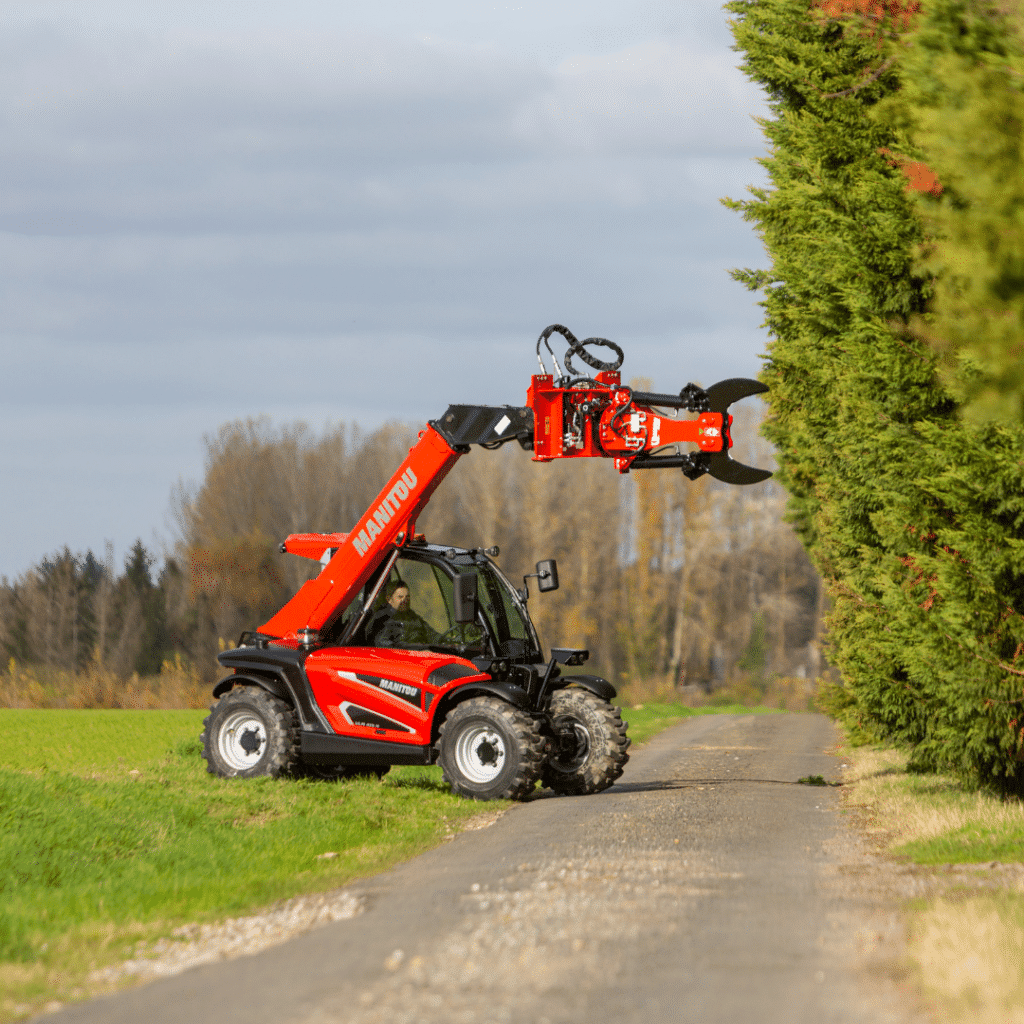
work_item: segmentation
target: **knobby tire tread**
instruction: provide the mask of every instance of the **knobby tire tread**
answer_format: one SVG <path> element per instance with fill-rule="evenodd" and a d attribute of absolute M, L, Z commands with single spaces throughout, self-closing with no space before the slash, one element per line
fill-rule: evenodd
<path fill-rule="evenodd" d="M 553 724 L 557 719 L 568 717 L 580 722 L 590 734 L 591 752 L 585 763 L 573 772 L 563 772 L 546 759 L 541 778 L 541 785 L 566 795 L 585 795 L 599 792 L 610 787 L 622 774 L 629 757 L 628 750 L 631 743 L 619 708 L 586 690 L 570 687 L 553 693 L 548 712 L 549 719 Z"/>
<path fill-rule="evenodd" d="M 252 777 L 263 774 L 274 778 L 299 772 L 300 756 L 299 722 L 295 710 L 288 704 L 258 687 L 250 686 L 236 686 L 210 705 L 210 713 L 204 720 L 204 728 L 200 737 L 203 743 L 203 756 L 207 763 L 208 773 L 224 777 Z M 211 730 L 216 728 L 217 719 L 229 713 L 232 707 L 244 705 L 258 708 L 264 713 L 267 726 L 267 744 L 271 752 L 268 759 L 259 761 L 258 770 L 237 771 L 223 765 L 216 751 L 216 738 Z"/>
<path fill-rule="evenodd" d="M 494 697 L 479 697 L 464 701 L 455 707 L 439 727 L 439 734 L 436 746 L 437 762 L 441 765 L 443 778 L 455 793 L 479 800 L 503 799 L 522 800 L 534 789 L 543 769 L 545 744 L 538 721 L 510 704 Z M 445 755 L 446 735 L 462 721 L 487 712 L 500 716 L 514 737 L 518 752 L 516 771 L 500 791 L 484 792 L 475 789 L 458 774 L 450 769 Z"/>

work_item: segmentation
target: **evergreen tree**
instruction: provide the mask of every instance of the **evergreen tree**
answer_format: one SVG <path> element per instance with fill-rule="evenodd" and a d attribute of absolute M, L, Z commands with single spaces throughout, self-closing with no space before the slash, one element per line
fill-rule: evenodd
<path fill-rule="evenodd" d="M 141 627 L 138 649 L 134 662 L 134 670 L 141 675 L 153 675 L 158 673 L 167 654 L 168 640 L 164 594 L 161 587 L 154 585 L 151 574 L 156 558 L 146 548 L 141 539 L 136 539 L 125 560 L 125 568 L 122 585 L 131 599 L 137 601 L 141 620 Z"/>
<path fill-rule="evenodd" d="M 966 413 L 977 420 L 1024 421 L 1024 225 L 1024 21 L 1020 8 L 983 0 L 929 0 L 901 58 L 906 85 L 885 107 L 884 114 L 905 132 L 907 150 L 932 172 L 933 187 L 923 190 L 918 203 L 932 241 L 925 251 L 923 264 L 935 277 L 935 295 L 917 330 L 942 356 L 944 378 L 956 394 L 968 402 Z"/>
<path fill-rule="evenodd" d="M 834 606 L 829 622 L 830 659 L 842 672 L 857 714 L 894 739 L 914 744 L 917 767 L 954 769 L 1005 787 L 1020 787 L 1021 736 L 1009 725 L 1021 710 L 1017 656 L 1024 647 L 1024 634 L 1012 608 L 1024 606 L 1018 546 L 1021 542 L 1019 439 L 1005 429 L 982 430 L 960 420 L 955 397 L 936 372 L 936 356 L 910 328 L 926 311 L 932 280 L 914 261 L 926 234 L 907 180 L 907 124 L 873 109 L 901 89 L 903 40 L 917 5 L 846 0 L 733 0 L 734 32 L 746 72 L 769 92 L 771 115 L 761 123 L 771 150 L 764 162 L 772 185 L 733 205 L 758 227 L 773 263 L 770 272 L 736 272 L 751 288 L 762 288 L 771 341 L 762 380 L 771 387 L 768 433 L 777 446 L 782 481 L 790 492 L 792 519 L 829 586 Z"/>

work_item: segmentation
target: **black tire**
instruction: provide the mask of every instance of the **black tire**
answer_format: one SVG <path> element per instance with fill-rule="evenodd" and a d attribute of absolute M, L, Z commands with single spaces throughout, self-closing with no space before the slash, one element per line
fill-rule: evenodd
<path fill-rule="evenodd" d="M 520 801 L 532 791 L 541 773 L 544 745 L 538 721 L 497 697 L 470 698 L 456 706 L 441 725 L 438 743 L 438 758 L 445 780 L 456 793 L 479 800 L 507 799 Z"/>
<path fill-rule="evenodd" d="M 249 777 L 264 776 L 277 777 L 295 771 L 298 762 L 299 728 L 297 717 L 292 707 L 258 687 L 237 685 L 212 705 L 201 736 L 208 772 L 221 777 Z"/>
<path fill-rule="evenodd" d="M 577 688 L 566 688 L 552 694 L 548 712 L 549 723 L 554 736 L 542 771 L 542 784 L 556 792 L 569 795 L 581 795 L 599 792 L 609 787 L 620 777 L 627 762 L 630 743 L 619 709 L 589 691 Z"/>
<path fill-rule="evenodd" d="M 335 766 L 315 765 L 303 763 L 300 770 L 303 776 L 326 781 L 338 781 L 359 778 L 375 778 L 379 780 L 391 770 L 390 765 L 372 767 L 368 766 Z"/>

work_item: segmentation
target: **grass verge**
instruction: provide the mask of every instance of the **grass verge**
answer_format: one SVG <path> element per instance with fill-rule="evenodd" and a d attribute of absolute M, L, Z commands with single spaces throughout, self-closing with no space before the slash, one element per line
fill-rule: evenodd
<path fill-rule="evenodd" d="M 985 879 L 989 887 L 982 893 L 954 880 L 938 895 L 907 903 L 907 952 L 922 995 L 946 1020 L 986 1023 L 1024 1021 L 1024 872 L 1016 872 Z M 1014 864 L 1024 862 L 1024 804 L 971 789 L 952 777 L 907 773 L 907 753 L 875 746 L 845 748 L 841 753 L 847 765 L 844 775 L 846 804 L 860 812 L 865 828 L 885 853 L 921 866 Z"/>
<path fill-rule="evenodd" d="M 382 781 L 354 780 L 337 783 L 297 779 L 223 780 L 207 774 L 197 738 L 205 712 L 190 710 L 0 710 L 0 862 L 6 866 L 0 877 L 0 1022 L 39 1012 L 47 1003 L 71 1001 L 95 993 L 87 978 L 92 971 L 129 958 L 183 924 L 245 914 L 292 896 L 333 889 L 388 868 L 437 844 L 482 810 L 480 804 L 451 795 L 437 768 L 394 768 Z M 749 707 L 696 709 L 661 702 L 622 710 L 635 744 L 694 714 L 752 711 Z"/>
<path fill-rule="evenodd" d="M 906 771 L 907 753 L 879 747 L 858 747 L 843 751 L 848 765 L 844 775 L 850 801 L 868 813 L 877 836 L 887 852 L 923 865 L 955 863 L 1024 862 L 1024 804 L 1017 800 L 1007 800 L 969 788 L 954 778 L 938 775 L 911 774 Z"/>

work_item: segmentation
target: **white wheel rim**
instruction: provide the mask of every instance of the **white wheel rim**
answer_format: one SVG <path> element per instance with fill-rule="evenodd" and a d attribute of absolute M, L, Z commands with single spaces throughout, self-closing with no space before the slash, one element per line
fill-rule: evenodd
<path fill-rule="evenodd" d="M 266 750 L 267 734 L 265 725 L 261 717 L 251 710 L 238 710 L 227 716 L 218 733 L 217 742 L 218 751 L 223 761 L 236 771 L 246 771 L 259 763 Z"/>
<path fill-rule="evenodd" d="M 455 761 L 459 771 L 468 780 L 474 783 L 490 783 L 499 776 L 506 762 L 506 746 L 504 738 L 490 726 L 479 725 L 466 728 L 458 738 L 455 748 Z"/>

